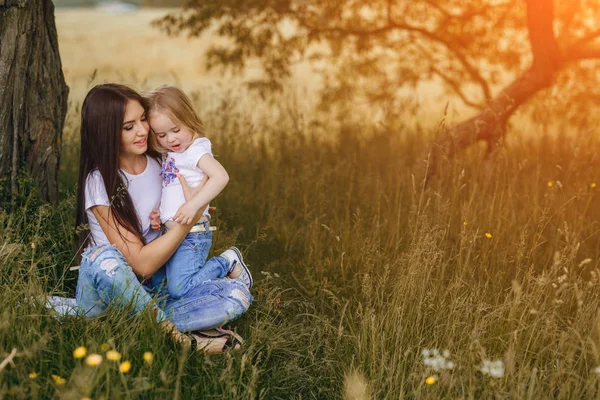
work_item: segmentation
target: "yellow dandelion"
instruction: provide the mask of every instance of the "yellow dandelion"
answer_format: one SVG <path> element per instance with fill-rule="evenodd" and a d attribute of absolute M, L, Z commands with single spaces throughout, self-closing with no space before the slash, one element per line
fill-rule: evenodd
<path fill-rule="evenodd" d="M 595 187 L 596 189 L 596 184 L 597 183 L 593 182 L 590 184 L 590 188 L 594 189 Z"/>
<path fill-rule="evenodd" d="M 153 354 L 154 353 L 146 351 L 148 352 L 144 352 L 143 357 L 144 362 L 148 364 L 152 364 L 153 360 Z"/>
<path fill-rule="evenodd" d="M 122 373 L 124 374 L 129 372 L 131 368 L 131 364 L 129 361 L 125 361 L 121 363 L 119 368 Z"/>
<path fill-rule="evenodd" d="M 436 383 L 437 382 L 437 378 L 434 376 L 430 376 L 426 378 L 425 383 L 429 385 L 432 385 Z"/>
<path fill-rule="evenodd" d="M 490 233 L 485 233 L 485 237 L 488 239 L 491 239 L 492 238 L 492 234 Z"/>
<path fill-rule="evenodd" d="M 548 181 L 547 184 L 547 185 L 549 188 L 553 187 L 553 182 L 552 181 Z"/>
<path fill-rule="evenodd" d="M 88 356 L 85 361 L 88 366 L 97 366 L 102 363 L 103 359 L 101 355 L 94 353 Z"/>
<path fill-rule="evenodd" d="M 106 353 L 106 359 L 112 361 L 118 361 L 121 359 L 121 355 L 118 351 L 114 350 L 111 350 Z"/>
<path fill-rule="evenodd" d="M 106 352 L 112 347 L 109 344 L 105 343 L 103 343 L 100 347 L 100 351 L 102 352 Z"/>
<path fill-rule="evenodd" d="M 32 373 L 28 373 L 30 374 L 28 375 L 31 380 L 32 378 L 32 380 L 37 378 L 38 376 L 39 375 L 35 372 L 30 372 Z"/>
<path fill-rule="evenodd" d="M 75 358 L 79 359 L 83 358 L 87 354 L 87 350 L 86 347 L 82 346 L 81 346 L 79 347 L 78 347 L 74 350 L 73 355 Z"/>
<path fill-rule="evenodd" d="M 66 383 L 66 379 L 59 376 L 60 375 L 53 375 L 55 374 L 51 375 L 52 379 L 54 380 L 55 384 L 60 385 L 62 385 Z"/>

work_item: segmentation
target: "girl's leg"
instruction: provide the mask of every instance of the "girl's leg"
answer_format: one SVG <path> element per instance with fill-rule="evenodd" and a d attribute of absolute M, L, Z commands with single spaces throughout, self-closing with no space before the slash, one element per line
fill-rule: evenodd
<path fill-rule="evenodd" d="M 189 233 L 186 238 L 166 264 L 166 268 L 168 292 L 170 296 L 176 299 L 184 297 L 190 290 L 206 281 L 225 277 L 228 272 L 229 263 L 225 258 L 215 257 L 208 261 L 206 261 L 212 242 L 212 234 L 209 230 L 208 232 Z"/>
<path fill-rule="evenodd" d="M 108 245 L 90 249 L 84 253 L 79 273 L 76 295 L 77 299 L 77 304 L 79 311 L 88 316 L 99 316 L 110 305 L 123 308 L 130 306 L 136 312 L 141 312 L 148 307 L 154 307 L 156 311 L 156 320 L 160 322 L 166 319 L 164 312 L 157 308 L 153 299 L 145 290 L 119 251 L 112 246 Z"/>
<path fill-rule="evenodd" d="M 220 326 L 237 318 L 247 311 L 253 299 L 247 287 L 238 281 L 229 279 L 220 279 L 218 280 L 208 281 L 190 290 L 185 297 L 175 300 L 169 300 L 164 310 L 170 321 L 182 332 L 210 329 Z"/>
<path fill-rule="evenodd" d="M 168 296 L 167 283 L 166 266 L 164 265 L 151 276 L 150 281 L 152 288 L 153 292 L 158 296 L 158 298 L 162 300 Z"/>

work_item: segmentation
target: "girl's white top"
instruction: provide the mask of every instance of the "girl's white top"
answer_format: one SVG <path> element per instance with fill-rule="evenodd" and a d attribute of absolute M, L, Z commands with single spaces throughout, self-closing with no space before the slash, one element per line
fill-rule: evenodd
<path fill-rule="evenodd" d="M 190 146 L 182 153 L 169 152 L 163 159 L 161 173 L 163 185 L 162 194 L 160 205 L 160 215 L 163 223 L 173 218 L 180 206 L 184 204 L 185 200 L 180 182 L 176 175 L 178 173 L 183 176 L 188 184 L 193 187 L 198 185 L 205 175 L 204 171 L 196 165 L 203 155 L 210 154 L 212 157 L 211 142 L 205 137 L 194 140 Z M 204 215 L 210 216 L 208 206 L 204 211 Z"/>
<path fill-rule="evenodd" d="M 128 186 L 127 188 L 142 227 L 142 234 L 148 244 L 159 235 L 159 231 L 153 230 L 150 225 L 150 214 L 152 210 L 157 208 L 160 202 L 161 190 L 161 183 L 160 166 L 157 161 L 146 155 L 147 161 L 146 169 L 141 173 L 137 175 L 133 175 L 121 170 L 119 171 L 125 176 L 125 182 Z M 104 233 L 90 208 L 97 205 L 104 206 L 110 206 L 110 201 L 107 194 L 101 174 L 97 169 L 90 173 L 86 179 L 85 190 L 85 207 L 92 239 L 91 245 L 102 245 L 109 244 L 109 240 Z"/>

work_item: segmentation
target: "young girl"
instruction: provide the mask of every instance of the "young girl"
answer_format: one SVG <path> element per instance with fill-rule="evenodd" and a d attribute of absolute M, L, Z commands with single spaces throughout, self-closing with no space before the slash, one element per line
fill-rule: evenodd
<path fill-rule="evenodd" d="M 207 204 L 221 192 L 229 180 L 228 174 L 220 163 L 213 158 L 210 141 L 203 135 L 203 125 L 194 110 L 190 99 L 178 88 L 168 85 L 164 85 L 146 95 L 149 105 L 150 141 L 151 147 L 163 154 L 161 173 L 163 185 L 160 206 L 160 218 L 167 229 L 171 229 L 178 223 L 189 224 L 201 206 Z M 171 298 L 181 298 L 191 289 L 209 280 L 226 277 L 242 281 L 250 289 L 252 285 L 252 277 L 237 248 L 232 247 L 219 256 L 206 261 L 210 249 L 214 227 L 209 226 L 210 216 L 207 205 L 203 216 L 166 264 L 166 285 Z M 206 176 L 208 180 L 199 192 L 186 203 L 178 176 L 180 173 L 191 186 L 197 186 Z M 155 273 L 152 278 L 154 287 L 158 287 L 165 277 Z M 158 223 L 156 214 L 152 214 L 153 226 L 157 228 Z"/>

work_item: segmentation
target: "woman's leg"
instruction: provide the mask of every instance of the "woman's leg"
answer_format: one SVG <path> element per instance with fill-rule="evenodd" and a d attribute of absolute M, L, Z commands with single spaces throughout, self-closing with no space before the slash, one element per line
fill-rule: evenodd
<path fill-rule="evenodd" d="M 149 306 L 155 307 L 157 321 L 176 340 L 184 345 L 190 345 L 190 338 L 180 333 L 172 323 L 166 319 L 165 313 L 160 309 L 156 307 L 153 299 L 144 289 L 120 252 L 114 247 L 108 245 L 90 249 L 84 254 L 80 269 L 77 290 L 77 307 L 79 312 L 89 316 L 100 316 L 109 305 L 115 305 L 121 307 L 131 306 L 137 312 L 141 312 Z M 224 351 L 227 347 L 228 341 L 225 337 L 213 338 L 195 337 L 198 351 L 213 353 Z M 233 348 L 240 347 L 234 343 Z"/>
<path fill-rule="evenodd" d="M 164 312 L 156 307 L 154 300 L 146 291 L 124 259 L 121 253 L 114 247 L 109 245 L 92 248 L 84 253 L 79 273 L 76 296 L 79 311 L 88 316 L 97 316 L 102 314 L 107 307 L 111 305 L 123 308 L 130 306 L 136 312 L 141 312 L 148 307 L 154 307 L 156 311 L 156 320 L 160 322 L 166 319 Z"/>
<path fill-rule="evenodd" d="M 181 299 L 169 299 L 164 310 L 168 318 L 180 331 L 185 332 L 209 329 L 220 326 L 237 318 L 247 311 L 253 299 L 247 287 L 239 281 L 228 279 L 220 279 L 205 282 L 198 286 L 193 288 Z"/>

